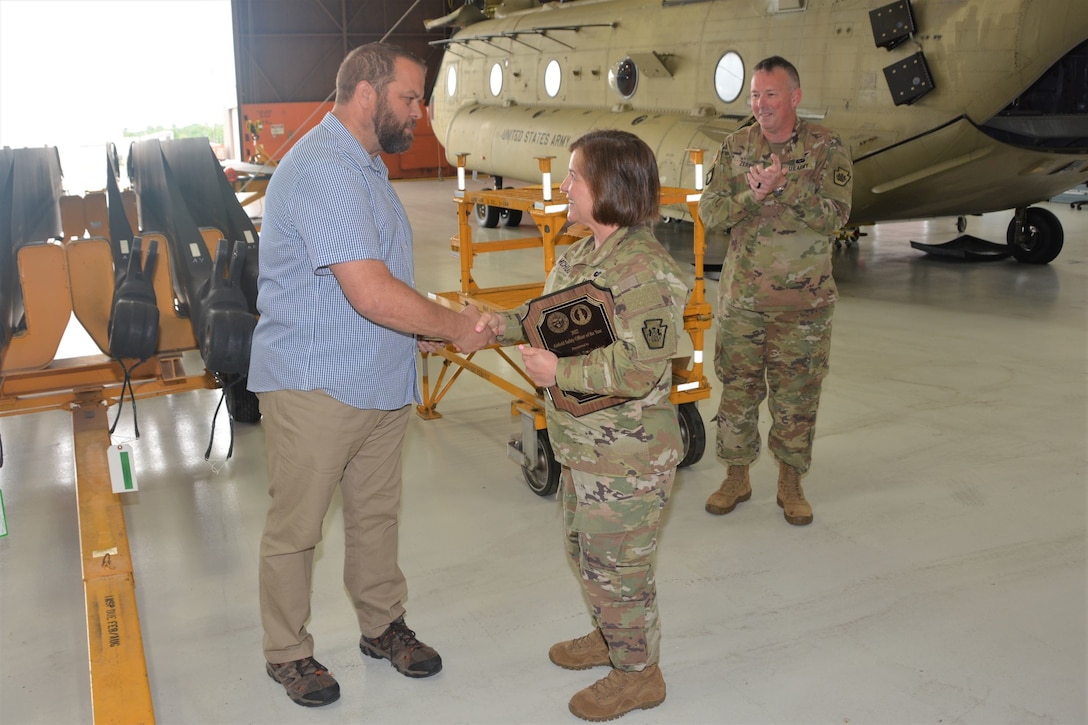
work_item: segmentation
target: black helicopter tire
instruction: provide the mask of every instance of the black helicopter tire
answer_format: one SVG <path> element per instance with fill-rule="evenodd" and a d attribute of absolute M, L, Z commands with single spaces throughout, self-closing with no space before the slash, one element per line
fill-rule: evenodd
<path fill-rule="evenodd" d="M 475 206 L 476 219 L 479 225 L 484 228 L 494 228 L 498 226 L 500 220 L 502 209 L 498 207 L 480 203 Z"/>
<path fill-rule="evenodd" d="M 521 223 L 523 214 L 522 210 L 510 209 L 502 209 L 500 216 L 505 227 L 518 227 Z"/>
<path fill-rule="evenodd" d="M 703 456 L 705 450 L 706 436 L 704 423 L 695 403 L 682 403 L 677 408 L 677 412 L 683 446 L 683 456 L 678 466 L 680 468 L 696 464 Z"/>
<path fill-rule="evenodd" d="M 532 451 L 525 452 L 533 462 L 532 468 L 523 466 L 522 470 L 525 482 L 532 491 L 539 496 L 546 497 L 554 495 L 558 490 L 561 468 L 552 451 L 548 434 L 546 430 L 538 430 L 536 434 L 535 444 Z"/>
<path fill-rule="evenodd" d="M 1018 241 L 1017 222 L 1015 217 L 1010 221 L 1007 232 L 1007 243 L 1011 247 L 1013 255 L 1019 262 L 1033 264 L 1047 264 L 1054 260 L 1062 250 L 1064 241 L 1064 232 L 1060 220 L 1049 210 L 1038 207 L 1028 207 L 1026 211 L 1026 234 Z"/>

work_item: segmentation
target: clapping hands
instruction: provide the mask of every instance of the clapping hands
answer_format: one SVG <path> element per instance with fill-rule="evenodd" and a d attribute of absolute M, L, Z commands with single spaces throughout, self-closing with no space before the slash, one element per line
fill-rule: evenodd
<path fill-rule="evenodd" d="M 753 165 L 747 172 L 746 177 L 751 190 L 757 201 L 762 201 L 776 189 L 782 187 L 786 182 L 786 177 L 777 154 L 771 154 L 772 163 L 766 166 Z"/>

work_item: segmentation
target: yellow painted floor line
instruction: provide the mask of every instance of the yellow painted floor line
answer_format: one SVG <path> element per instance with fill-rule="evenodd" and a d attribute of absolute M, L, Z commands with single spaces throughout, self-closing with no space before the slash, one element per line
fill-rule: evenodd
<path fill-rule="evenodd" d="M 116 724 L 133 725 L 154 723 L 154 717 L 137 607 L 132 564 L 120 495 L 112 492 L 106 452 L 111 443 L 108 431 L 107 409 L 96 396 L 89 396 L 72 410 L 82 565 L 86 603 L 93 719 L 96 725 Z"/>

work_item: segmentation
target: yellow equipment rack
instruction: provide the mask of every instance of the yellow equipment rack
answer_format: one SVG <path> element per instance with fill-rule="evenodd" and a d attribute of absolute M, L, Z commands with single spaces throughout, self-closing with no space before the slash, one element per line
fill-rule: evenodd
<path fill-rule="evenodd" d="M 542 247 L 545 278 L 555 264 L 557 246 L 569 244 L 589 234 L 589 229 L 577 224 L 566 230 L 567 196 L 550 183 L 550 157 L 539 158 L 544 184 L 512 189 L 469 191 L 464 190 L 464 155 L 458 155 L 458 190 L 455 194 L 458 218 L 458 235 L 451 239 L 451 248 L 460 255 L 461 289 L 433 294 L 435 300 L 456 310 L 469 303 L 486 310 L 510 310 L 543 293 L 543 282 L 481 289 L 471 273 L 476 254 Z M 451 346 L 434 353 L 422 353 L 422 401 L 416 412 L 425 419 L 441 418 L 437 405 L 465 369 L 512 395 L 511 413 L 522 417 L 522 433 L 509 442 L 507 455 L 521 465 L 526 483 L 539 496 L 550 496 L 557 490 L 560 470 L 548 440 L 543 396 L 522 368 L 500 346 L 489 346 L 529 387 L 525 388 L 489 370 L 474 360 L 478 353 L 462 355 Z M 704 273 L 705 231 L 697 213 L 701 189 L 662 187 L 661 206 L 685 206 L 694 221 L 693 243 L 695 275 L 692 290 L 684 312 L 684 328 L 692 338 L 693 356 L 673 359 L 672 402 L 676 404 L 685 448 L 681 466 L 692 465 L 701 458 L 705 445 L 705 428 L 695 403 L 709 396 L 710 387 L 703 369 L 704 332 L 712 325 L 712 306 L 706 301 Z M 519 218 L 527 214 L 536 226 L 538 236 L 475 242 L 470 218 L 476 209 L 500 209 Z M 444 359 L 432 388 L 429 372 L 429 358 L 433 355 Z M 696 166 L 697 187 L 701 187 L 702 150 L 689 151 Z M 535 441 L 535 446 L 526 446 L 526 441 Z"/>
<path fill-rule="evenodd" d="M 72 415 L 81 557 L 87 620 L 92 716 L 94 723 L 155 723 L 137 604 L 133 562 L 120 494 L 113 492 L 106 452 L 111 446 L 107 408 L 123 398 L 125 382 L 119 362 L 101 353 L 54 361 L 65 330 L 73 313 L 100 349 L 108 349 L 108 330 L 114 286 L 113 261 L 106 236 L 84 236 L 84 232 L 109 235 L 104 194 L 94 192 L 86 197 L 68 196 L 61 198 L 65 240 L 30 244 L 19 249 L 16 261 L 24 295 L 26 329 L 16 333 L 0 356 L 0 418 L 50 410 L 68 410 Z M 168 253 L 160 256 L 153 275 L 161 321 L 158 354 L 141 364 L 129 359 L 131 396 L 141 399 L 219 386 L 210 372 L 185 373 L 182 354 L 197 347 L 188 322 L 176 317 Z M 156 233 L 144 234 L 145 239 L 156 237 L 164 249 L 167 238 Z M 222 236 L 221 231 L 208 229 L 204 241 Z M 141 250 L 146 264 L 147 247 Z"/>

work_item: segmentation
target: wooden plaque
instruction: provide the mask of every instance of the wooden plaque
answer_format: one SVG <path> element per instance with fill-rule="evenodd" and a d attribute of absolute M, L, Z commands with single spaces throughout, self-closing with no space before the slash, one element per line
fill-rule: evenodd
<path fill-rule="evenodd" d="M 569 288 L 551 293 L 529 301 L 528 310 L 522 322 L 527 339 L 533 347 L 547 349 L 561 358 L 584 354 L 592 350 L 612 344 L 616 337 L 613 321 L 614 313 L 614 301 L 610 290 L 598 287 L 591 282 L 585 282 Z M 565 391 L 556 386 L 551 386 L 546 390 L 556 408 L 564 410 L 575 416 L 580 416 L 625 402 L 627 398 L 622 397 Z"/>

